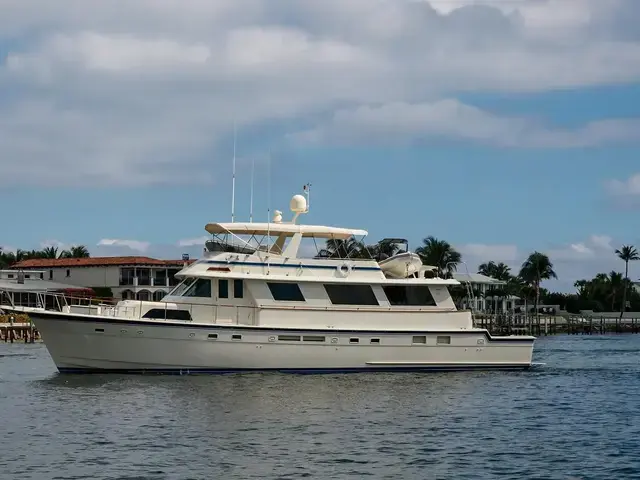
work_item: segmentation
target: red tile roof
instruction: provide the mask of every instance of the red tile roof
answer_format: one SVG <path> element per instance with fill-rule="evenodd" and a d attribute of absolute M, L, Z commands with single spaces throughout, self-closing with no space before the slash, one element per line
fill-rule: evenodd
<path fill-rule="evenodd" d="M 89 267 L 112 266 L 153 266 L 182 267 L 185 262 L 181 260 L 162 260 L 141 256 L 121 256 L 119 257 L 101 257 L 79 258 L 41 259 L 33 259 L 23 260 L 14 264 L 10 268 L 14 269 L 35 268 L 50 268 Z M 186 262 L 192 264 L 195 260 L 190 260 Z"/>

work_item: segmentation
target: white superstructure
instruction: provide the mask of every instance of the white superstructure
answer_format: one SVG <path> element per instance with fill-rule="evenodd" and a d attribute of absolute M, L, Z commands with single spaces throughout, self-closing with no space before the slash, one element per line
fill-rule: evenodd
<path fill-rule="evenodd" d="M 457 311 L 447 287 L 460 283 L 454 279 L 426 278 L 425 272 L 433 267 L 422 266 L 417 255 L 403 252 L 384 260 L 349 258 L 349 252 L 339 253 L 352 237 L 365 237 L 365 230 L 298 224 L 298 217 L 308 211 L 306 197 L 296 194 L 290 204 L 294 219 L 286 224 L 277 210 L 271 223 L 210 223 L 204 228 L 212 235 L 203 258 L 177 273 L 182 282 L 159 302 L 124 300 L 114 305 L 69 305 L 42 297 L 43 308 L 11 308 L 29 312 L 60 372 L 118 371 L 139 372 L 228 372 L 269 370 L 303 372 L 525 368 L 531 366 L 534 336 L 493 337 L 484 329 L 474 328 L 471 311 Z M 335 243 L 336 251 L 323 257 L 301 258 L 299 252 L 303 239 Z"/>

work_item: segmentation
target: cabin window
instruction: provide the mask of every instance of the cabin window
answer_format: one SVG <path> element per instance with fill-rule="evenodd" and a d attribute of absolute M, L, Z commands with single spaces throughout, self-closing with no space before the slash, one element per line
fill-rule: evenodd
<path fill-rule="evenodd" d="M 449 345 L 451 342 L 451 337 L 449 336 L 437 336 L 437 340 L 436 343 L 442 345 Z"/>
<path fill-rule="evenodd" d="M 49 280 L 53 280 L 53 270 L 49 270 Z"/>
<path fill-rule="evenodd" d="M 278 338 L 279 341 L 300 341 L 300 336 L 292 335 L 279 335 Z"/>
<path fill-rule="evenodd" d="M 353 344 L 355 343 L 359 343 L 359 338 L 353 337 L 349 339 L 349 342 Z"/>
<path fill-rule="evenodd" d="M 190 277 L 185 279 L 174 288 L 169 294 L 169 295 L 174 296 L 180 296 L 194 283 L 195 279 L 196 278 Z"/>
<path fill-rule="evenodd" d="M 294 283 L 290 283 L 284 282 L 280 283 L 272 282 L 267 282 L 268 287 L 275 301 L 281 301 L 304 302 L 305 300 L 303 295 L 300 289 L 298 284 Z"/>
<path fill-rule="evenodd" d="M 192 318 L 189 311 L 185 310 L 177 310 L 161 309 L 157 308 L 155 309 L 151 309 L 144 314 L 142 318 L 158 319 L 177 320 L 185 320 L 189 321 L 193 319 Z"/>
<path fill-rule="evenodd" d="M 233 334 L 232 336 L 232 340 L 240 340 L 242 339 L 242 335 L 238 334 Z"/>
<path fill-rule="evenodd" d="M 208 339 L 216 339 L 218 338 L 218 334 L 216 333 L 212 333 L 214 334 L 208 334 Z"/>
<path fill-rule="evenodd" d="M 379 305 L 374 293 L 370 285 L 336 284 L 325 284 L 324 287 L 329 297 L 332 304 L 339 305 Z"/>
<path fill-rule="evenodd" d="M 380 343 L 380 339 L 378 338 L 371 338 L 370 341 L 371 344 L 378 344 Z"/>
<path fill-rule="evenodd" d="M 435 306 L 437 305 L 432 295 L 428 285 L 388 285 L 382 287 L 391 305 L 418 306 Z"/>
<path fill-rule="evenodd" d="M 425 336 L 413 336 L 412 341 L 413 344 L 426 344 L 427 342 L 427 337 Z"/>
<path fill-rule="evenodd" d="M 184 293 L 184 297 L 193 297 L 210 298 L 212 293 L 211 290 L 211 280 L 199 279 Z"/>
<path fill-rule="evenodd" d="M 70 277 L 70 269 L 67 269 L 66 272 L 66 277 Z"/>
<path fill-rule="evenodd" d="M 226 280 L 220 279 L 222 280 L 218 280 L 218 297 L 221 298 L 227 298 L 229 297 L 229 293 L 228 280 Z"/>
<path fill-rule="evenodd" d="M 239 299 L 243 298 L 243 280 L 239 279 L 235 280 L 234 281 L 234 298 L 239 298 Z"/>

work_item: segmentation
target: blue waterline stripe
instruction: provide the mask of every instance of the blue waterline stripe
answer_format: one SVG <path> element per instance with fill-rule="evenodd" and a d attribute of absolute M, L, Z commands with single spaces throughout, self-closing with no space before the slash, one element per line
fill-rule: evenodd
<path fill-rule="evenodd" d="M 255 262 L 222 261 L 216 260 L 206 260 L 201 263 L 220 265 L 233 265 L 250 266 L 276 268 L 295 268 L 318 269 L 323 269 L 336 270 L 339 266 L 319 265 L 282 264 L 270 263 L 268 266 L 267 263 Z M 381 271 L 381 267 L 367 266 L 353 266 L 351 270 L 372 271 Z"/>
<path fill-rule="evenodd" d="M 78 315 L 70 316 L 56 312 L 43 311 L 28 313 L 37 322 L 37 318 L 65 321 L 100 324 L 115 325 L 153 326 L 181 328 L 187 329 L 204 330 L 214 333 L 219 331 L 270 332 L 276 333 L 281 332 L 316 335 L 321 334 L 329 336 L 343 333 L 365 335 L 379 335 L 383 334 L 406 335 L 446 335 L 457 336 L 472 333 L 467 330 L 442 331 L 422 330 L 411 331 L 389 330 L 364 330 L 342 329 L 305 329 L 286 327 L 278 328 L 263 326 L 221 325 L 211 325 L 176 323 L 168 321 L 151 321 L 131 320 L 102 317 L 93 317 L 85 315 Z M 516 336 L 506 338 L 492 337 L 487 330 L 473 332 L 483 336 L 491 342 L 497 342 L 534 343 L 535 339 Z"/>
<path fill-rule="evenodd" d="M 258 368 L 254 369 L 246 368 L 231 369 L 217 368 L 162 368 L 140 369 L 110 369 L 88 368 L 58 367 L 59 372 L 63 374 L 158 374 L 179 375 L 202 374 L 215 375 L 249 373 L 278 373 L 301 374 L 337 374 L 360 373 L 408 372 L 438 372 L 504 370 L 530 370 L 531 365 L 516 364 L 514 365 L 477 365 L 455 366 L 450 365 L 434 366 L 411 366 L 389 367 L 363 367 L 341 368 Z"/>

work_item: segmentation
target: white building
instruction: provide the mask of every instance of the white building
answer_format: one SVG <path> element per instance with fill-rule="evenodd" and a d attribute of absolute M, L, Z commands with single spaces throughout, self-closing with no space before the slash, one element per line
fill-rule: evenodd
<path fill-rule="evenodd" d="M 53 259 L 34 259 L 24 260 L 13 265 L 10 270 L 24 272 L 25 276 L 36 276 L 43 280 L 47 280 L 69 285 L 78 285 L 91 288 L 110 288 L 115 299 L 133 299 L 158 301 L 180 282 L 174 276 L 184 265 L 193 261 L 171 260 L 161 260 L 148 257 L 134 256 L 121 257 L 65 258 Z"/>
<path fill-rule="evenodd" d="M 475 293 L 475 297 L 472 301 L 467 298 L 463 300 L 463 308 L 471 308 L 475 311 L 480 312 L 491 312 L 496 313 L 512 311 L 520 304 L 520 298 L 512 295 L 505 297 L 499 297 L 493 298 L 489 293 L 491 289 L 503 289 L 506 284 L 506 282 L 477 273 L 454 273 L 452 277 L 462 283 L 466 287 L 467 283 Z"/>

